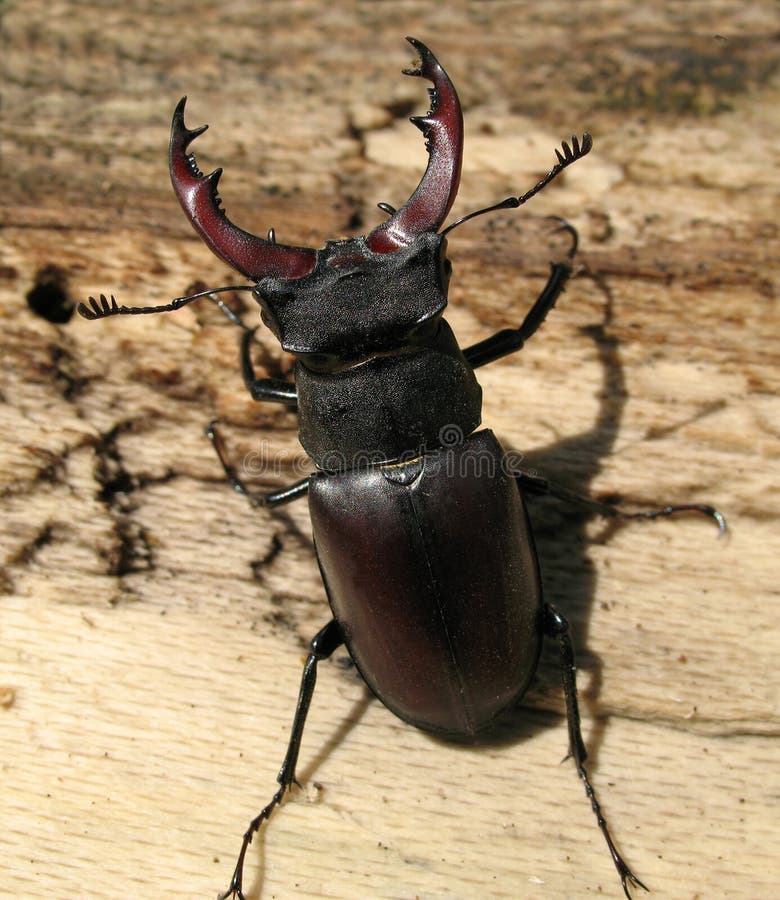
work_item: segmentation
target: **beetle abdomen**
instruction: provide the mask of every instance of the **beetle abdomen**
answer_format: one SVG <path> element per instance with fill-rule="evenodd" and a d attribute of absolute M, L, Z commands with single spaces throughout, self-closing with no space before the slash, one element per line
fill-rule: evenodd
<path fill-rule="evenodd" d="M 420 728 L 458 735 L 474 735 L 525 691 L 536 668 L 540 644 L 541 591 L 538 566 L 522 499 L 511 475 L 503 470 L 503 451 L 491 431 L 481 431 L 460 444 L 428 454 L 412 462 L 333 475 L 321 474 L 311 480 L 309 502 L 318 556 L 333 613 L 342 628 L 347 646 L 365 681 L 391 711 Z"/>

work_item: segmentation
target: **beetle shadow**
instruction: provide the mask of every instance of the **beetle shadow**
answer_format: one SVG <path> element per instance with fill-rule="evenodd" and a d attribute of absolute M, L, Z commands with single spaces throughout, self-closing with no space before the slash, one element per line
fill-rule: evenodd
<path fill-rule="evenodd" d="M 580 699 L 592 715 L 586 745 L 591 766 L 596 769 L 598 751 L 608 719 L 598 711 L 598 699 L 602 684 L 602 660 L 596 653 L 588 649 L 589 626 L 592 606 L 597 596 L 597 574 L 588 549 L 594 543 L 607 543 L 614 534 L 628 522 L 599 518 L 603 525 L 597 537 L 588 536 L 588 525 L 597 515 L 587 508 L 551 497 L 531 497 L 528 504 L 541 571 L 545 598 L 559 609 L 569 622 L 579 668 L 589 674 L 587 686 L 579 689 Z M 582 433 L 556 441 L 553 445 L 537 449 L 527 454 L 525 464 L 555 482 L 560 481 L 575 494 L 590 497 L 592 484 L 613 452 L 628 398 L 624 369 L 617 336 L 610 331 L 613 317 L 613 296 L 607 281 L 585 269 L 584 276 L 591 279 L 604 297 L 602 320 L 583 327 L 580 332 L 592 340 L 602 372 L 598 410 L 592 426 Z M 553 640 L 544 641 L 537 690 L 562 698 L 559 655 Z"/>
<path fill-rule="evenodd" d="M 626 523 L 614 519 L 604 520 L 604 527 L 595 538 L 589 536 L 587 525 L 597 514 L 588 508 L 548 495 L 526 497 L 541 572 L 544 596 L 569 620 L 579 668 L 589 674 L 587 686 L 578 690 L 581 703 L 591 715 L 586 742 L 590 764 L 595 768 L 607 718 L 597 707 L 602 681 L 602 664 L 600 658 L 588 648 L 588 630 L 592 605 L 595 601 L 597 576 L 587 548 L 595 542 L 605 543 Z M 505 444 L 507 450 L 522 456 L 524 469 L 539 475 L 577 495 L 590 497 L 592 483 L 613 450 L 627 401 L 626 383 L 617 337 L 609 331 L 613 314 L 613 298 L 609 286 L 602 278 L 586 269 L 580 277 L 589 277 L 605 297 L 601 321 L 582 327 L 581 333 L 593 340 L 603 375 L 599 391 L 600 405 L 592 426 L 582 433 L 556 440 L 553 444 L 521 454 Z M 532 686 L 521 704 L 506 711 L 497 721 L 494 728 L 476 742 L 480 745 L 513 744 L 533 736 L 540 727 L 560 720 L 563 695 L 558 647 L 554 640 L 547 638 L 543 643 L 539 666 Z"/>
<path fill-rule="evenodd" d="M 569 622 L 579 670 L 589 673 L 588 684 L 578 688 L 579 703 L 589 711 L 591 720 L 585 740 L 590 768 L 596 769 L 598 752 L 610 715 L 599 707 L 598 700 L 602 684 L 602 661 L 587 645 L 592 606 L 596 599 L 597 575 L 588 551 L 593 544 L 606 544 L 622 528 L 639 524 L 625 519 L 605 518 L 589 507 L 549 495 L 526 495 L 528 510 L 540 566 L 544 596 Z M 613 451 L 628 397 L 618 338 L 610 332 L 613 314 L 613 296 L 606 279 L 586 267 L 580 277 L 589 278 L 605 297 L 601 321 L 581 328 L 581 333 L 593 340 L 603 375 L 599 391 L 600 405 L 592 427 L 579 434 L 557 440 L 552 444 L 524 454 L 507 445 L 506 449 L 522 458 L 524 470 L 540 476 L 576 495 L 591 499 L 591 485 Z M 558 722 L 562 716 L 563 694 L 558 647 L 552 639 L 544 640 L 539 665 L 531 687 L 520 703 L 500 716 L 493 729 L 477 740 L 478 745 L 499 745 L 515 743 L 533 735 L 545 723 Z M 655 439 L 688 423 L 690 419 L 659 431 L 648 432 L 648 439 Z M 588 533 L 588 524 L 597 517 L 603 525 L 595 536 Z M 600 502 L 620 503 L 623 498 L 615 494 L 599 497 Z M 697 419 L 716 410 L 721 404 L 714 404 L 694 415 Z M 599 601 L 608 610 L 609 597 Z"/>

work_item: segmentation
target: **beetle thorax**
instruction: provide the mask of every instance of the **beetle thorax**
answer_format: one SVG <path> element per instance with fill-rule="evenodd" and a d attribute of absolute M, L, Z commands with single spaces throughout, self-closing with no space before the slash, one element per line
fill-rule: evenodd
<path fill-rule="evenodd" d="M 313 271 L 296 279 L 268 277 L 258 282 L 254 294 L 262 308 L 262 318 L 286 350 L 295 354 L 300 441 L 320 469 L 341 471 L 413 456 L 440 445 L 440 432 L 453 424 L 466 436 L 480 423 L 482 394 L 471 369 L 441 313 L 446 307 L 450 268 L 446 255 L 446 239 L 435 233 L 424 233 L 407 246 L 388 252 L 374 252 L 362 237 L 330 242 L 318 253 Z"/>

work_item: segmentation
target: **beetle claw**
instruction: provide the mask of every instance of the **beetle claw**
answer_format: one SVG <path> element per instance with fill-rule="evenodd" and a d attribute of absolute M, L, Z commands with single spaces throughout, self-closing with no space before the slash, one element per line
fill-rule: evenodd
<path fill-rule="evenodd" d="M 437 231 L 450 210 L 459 186 L 462 158 L 463 136 L 463 122 L 460 104 L 456 91 L 444 69 L 427 46 L 415 38 L 407 37 L 407 41 L 419 52 L 418 65 L 403 70 L 405 75 L 426 78 L 434 84 L 430 91 L 431 107 L 427 115 L 410 117 L 411 123 L 421 130 L 425 138 L 429 157 L 427 168 L 419 184 L 407 202 L 367 236 L 366 242 L 372 251 L 381 253 L 392 252 L 410 244 L 419 234 Z"/>
<path fill-rule="evenodd" d="M 553 234 L 561 232 L 565 232 L 569 234 L 571 238 L 571 245 L 566 255 L 571 259 L 576 255 L 578 247 L 578 233 L 574 226 L 569 223 L 565 218 L 555 215 L 546 217 L 559 223 L 553 230 Z"/>
<path fill-rule="evenodd" d="M 188 152 L 190 144 L 207 129 L 206 125 L 193 129 L 187 128 L 184 121 L 186 96 L 177 104 L 172 120 L 169 159 L 171 178 L 177 197 L 194 227 L 214 253 L 238 271 L 257 282 L 267 276 L 298 278 L 310 272 L 315 265 L 316 252 L 309 248 L 284 246 L 248 233 L 234 225 L 224 212 L 218 190 L 222 169 L 218 168 L 205 176 L 198 167 L 194 154 Z"/>
<path fill-rule="evenodd" d="M 622 866 L 618 866 L 622 886 L 625 894 L 628 900 L 632 900 L 631 895 L 629 891 L 627 881 L 632 887 L 641 888 L 647 892 L 651 891 L 640 879 L 636 877 L 630 869 L 621 860 Z"/>

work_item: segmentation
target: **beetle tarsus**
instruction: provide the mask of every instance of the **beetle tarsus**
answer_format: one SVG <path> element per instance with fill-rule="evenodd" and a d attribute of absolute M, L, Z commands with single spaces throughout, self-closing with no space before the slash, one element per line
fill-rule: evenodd
<path fill-rule="evenodd" d="M 211 442 L 228 480 L 236 492 L 246 497 L 252 507 L 257 508 L 271 508 L 288 503 L 307 495 L 311 477 L 307 476 L 286 487 L 264 494 L 255 494 L 250 491 L 229 459 L 221 435 L 216 426 L 217 422 L 213 420 L 205 429 L 205 433 Z"/>
<path fill-rule="evenodd" d="M 625 862 L 615 845 L 608 828 L 586 770 L 580 762 L 577 766 L 578 775 L 584 783 L 586 795 L 590 801 L 592 810 L 596 816 L 598 825 L 605 839 L 612 859 L 620 878 L 622 887 L 627 898 L 632 899 L 629 890 L 629 884 L 634 887 L 640 887 L 649 893 L 649 888 L 635 875 Z"/>
<path fill-rule="evenodd" d="M 648 892 L 651 890 L 638 878 L 632 872 L 619 857 L 622 865 L 618 865 L 618 869 L 621 879 L 621 883 L 625 894 L 628 900 L 632 900 L 627 881 L 633 887 L 638 887 Z"/>
<path fill-rule="evenodd" d="M 568 621 L 548 602 L 544 607 L 543 629 L 547 635 L 557 640 L 559 647 L 561 677 L 566 708 L 567 724 L 569 739 L 569 754 L 574 760 L 578 774 L 584 785 L 585 791 L 620 878 L 623 889 L 629 899 L 628 883 L 649 890 L 632 872 L 616 848 L 584 764 L 587 757 L 587 751 L 582 737 L 576 680 L 575 654 Z"/>
<path fill-rule="evenodd" d="M 272 799 L 252 821 L 244 834 L 242 844 L 228 890 L 218 895 L 217 900 L 228 900 L 228 898 L 235 898 L 235 900 L 246 900 L 243 890 L 243 869 L 247 850 L 252 841 L 254 836 L 260 828 L 263 822 L 269 818 L 273 811 L 281 802 L 286 792 L 289 788 L 289 784 L 282 784 L 274 795 Z"/>
<path fill-rule="evenodd" d="M 277 778 L 280 786 L 270 801 L 250 823 L 244 835 L 237 861 L 228 890 L 220 895 L 218 900 L 227 900 L 231 897 L 241 900 L 245 900 L 242 890 L 243 880 L 243 868 L 247 850 L 254 836 L 280 803 L 291 786 L 298 783 L 295 776 L 295 771 L 305 724 L 317 678 L 317 665 L 320 661 L 328 658 L 344 642 L 340 626 L 334 619 L 318 632 L 310 643 L 310 651 L 303 670 L 296 709 L 286 754 Z"/>
<path fill-rule="evenodd" d="M 574 226 L 569 223 L 565 218 L 554 215 L 547 217 L 559 223 L 557 227 L 553 229 L 553 233 L 564 232 L 569 234 L 572 242 L 570 247 L 566 254 L 569 259 L 573 259 L 576 254 L 578 247 L 578 233 Z"/>
<path fill-rule="evenodd" d="M 718 537 L 724 537 L 728 532 L 728 526 L 724 515 L 714 507 L 708 504 L 679 504 L 677 505 L 669 505 L 655 510 L 635 512 L 625 512 L 615 507 L 608 507 L 609 511 L 602 514 L 613 517 L 631 519 L 643 519 L 652 520 L 657 518 L 668 517 L 682 513 L 691 512 L 701 514 L 713 519 L 718 529 Z"/>

